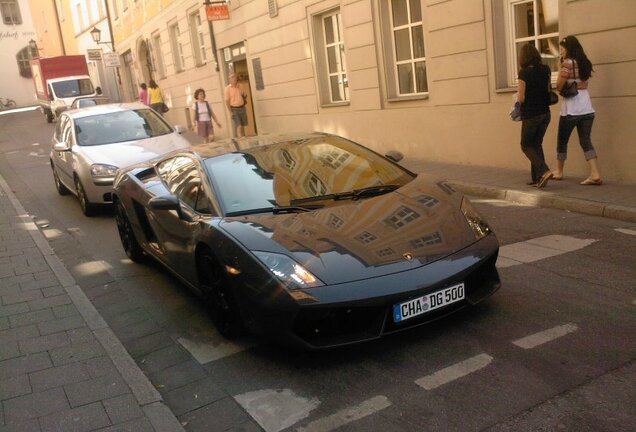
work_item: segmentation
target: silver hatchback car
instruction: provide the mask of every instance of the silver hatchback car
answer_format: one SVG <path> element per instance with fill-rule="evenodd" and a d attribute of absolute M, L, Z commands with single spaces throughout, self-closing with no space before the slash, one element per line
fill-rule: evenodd
<path fill-rule="evenodd" d="M 163 118 L 150 108 L 140 103 L 124 103 L 103 105 L 64 112 L 60 115 L 52 141 L 50 156 L 50 162 L 57 191 L 62 195 L 73 193 L 78 197 L 82 211 L 87 216 L 94 214 L 97 206 L 112 203 L 113 181 L 116 171 L 120 168 L 146 161 L 162 155 L 171 151 L 190 147 L 189 142 L 180 135 L 181 127 L 172 128 Z"/>

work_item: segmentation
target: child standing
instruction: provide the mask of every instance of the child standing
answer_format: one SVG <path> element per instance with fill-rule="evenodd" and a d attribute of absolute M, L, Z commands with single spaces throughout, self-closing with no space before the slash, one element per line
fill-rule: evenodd
<path fill-rule="evenodd" d="M 193 130 L 196 128 L 198 134 L 206 143 L 214 140 L 214 129 L 212 123 L 212 119 L 220 129 L 222 127 L 208 103 L 205 99 L 206 95 L 203 89 L 199 88 L 194 92 L 195 102 L 192 108 L 193 112 L 192 122 L 193 124 Z"/>

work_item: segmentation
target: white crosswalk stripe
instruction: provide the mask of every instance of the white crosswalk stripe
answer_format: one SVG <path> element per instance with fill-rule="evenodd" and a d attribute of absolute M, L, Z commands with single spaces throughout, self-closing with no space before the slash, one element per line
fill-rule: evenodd
<path fill-rule="evenodd" d="M 559 326 L 540 332 L 528 336 L 514 341 L 513 344 L 524 349 L 531 349 L 578 330 L 578 326 L 574 324 L 569 323 L 564 325 Z"/>
<path fill-rule="evenodd" d="M 555 235 L 550 235 L 512 244 L 501 246 L 497 263 L 497 267 L 502 268 L 533 262 L 581 249 L 597 241 L 594 239 L 579 239 L 571 236 Z"/>
<path fill-rule="evenodd" d="M 415 383 L 419 386 L 427 390 L 431 390 L 472 373 L 489 365 L 493 359 L 490 355 L 483 353 L 443 369 L 432 374 L 416 380 Z"/>

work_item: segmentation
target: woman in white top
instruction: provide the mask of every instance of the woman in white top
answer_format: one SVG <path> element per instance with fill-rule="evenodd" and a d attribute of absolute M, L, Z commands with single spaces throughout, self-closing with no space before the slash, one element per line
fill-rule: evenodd
<path fill-rule="evenodd" d="M 194 91 L 195 102 L 192 107 L 192 124 L 193 131 L 196 127 L 198 135 L 207 143 L 214 141 L 214 129 L 212 123 L 212 119 L 219 128 L 222 127 L 207 101 L 205 99 L 206 95 L 203 89 L 200 88 Z"/>
<path fill-rule="evenodd" d="M 578 93 L 573 96 L 562 99 L 557 141 L 557 169 L 554 173 L 553 180 L 562 180 L 564 166 L 567 155 L 567 144 L 572 131 L 576 128 L 579 137 L 579 141 L 590 168 L 590 175 L 579 184 L 583 185 L 601 185 L 602 183 L 597 161 L 597 155 L 591 140 L 591 132 L 595 114 L 588 90 L 588 82 L 593 70 L 591 61 L 587 57 L 578 39 L 574 36 L 568 36 L 560 41 L 561 68 L 557 82 L 557 90 L 561 91 L 567 83 L 576 82 Z"/>

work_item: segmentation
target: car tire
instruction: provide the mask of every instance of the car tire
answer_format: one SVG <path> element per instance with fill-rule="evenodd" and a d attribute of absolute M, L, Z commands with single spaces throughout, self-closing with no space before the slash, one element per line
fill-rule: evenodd
<path fill-rule="evenodd" d="M 127 216 L 124 206 L 120 200 L 117 200 L 116 205 L 116 213 L 115 218 L 121 242 L 124 250 L 129 259 L 130 259 L 134 262 L 140 263 L 146 258 L 142 248 L 138 242 L 129 219 Z"/>
<path fill-rule="evenodd" d="M 197 267 L 199 278 L 199 287 L 206 302 L 209 306 L 212 319 L 220 334 L 229 339 L 235 339 L 243 333 L 243 326 L 238 307 L 234 296 L 229 286 L 229 282 L 226 276 L 223 268 L 210 250 L 204 250 L 197 254 Z"/>
<path fill-rule="evenodd" d="M 54 116 L 52 112 L 51 111 L 47 111 L 45 112 L 47 123 L 52 123 L 54 120 Z"/>
<path fill-rule="evenodd" d="M 57 191 L 61 196 L 67 195 L 71 192 L 70 191 L 60 180 L 56 170 L 52 162 L 51 161 L 51 166 L 53 174 L 54 182 Z"/>
<path fill-rule="evenodd" d="M 77 176 L 75 176 L 75 184 L 77 195 L 80 205 L 83 214 L 88 217 L 95 215 L 95 205 L 89 201 L 81 182 Z"/>

